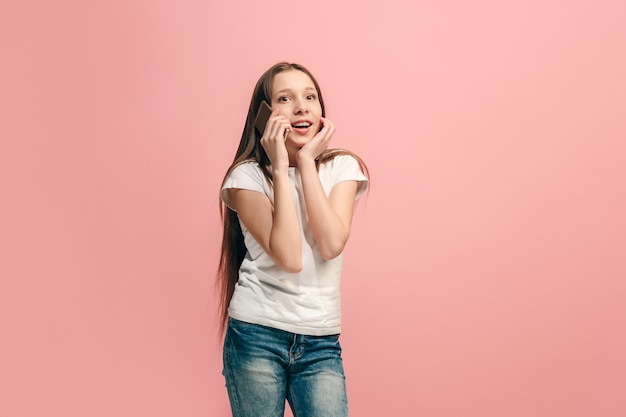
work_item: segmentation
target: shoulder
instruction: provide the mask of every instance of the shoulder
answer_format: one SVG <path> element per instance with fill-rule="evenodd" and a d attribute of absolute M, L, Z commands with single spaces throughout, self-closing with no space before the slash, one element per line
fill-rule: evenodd
<path fill-rule="evenodd" d="M 229 173 L 227 177 L 229 176 L 238 175 L 246 173 L 258 173 L 262 174 L 262 170 L 257 162 L 252 160 L 247 160 L 249 161 L 244 161 L 238 164 L 231 168 Z"/>
<path fill-rule="evenodd" d="M 221 199 L 230 207 L 231 203 L 228 192 L 229 189 L 244 189 L 266 193 L 268 186 L 267 181 L 258 163 L 254 161 L 245 161 L 231 168 L 224 180 L 221 188 L 220 195 Z"/>
<path fill-rule="evenodd" d="M 365 177 L 365 174 L 363 168 L 364 165 L 357 156 L 347 151 L 341 150 L 337 150 L 330 153 L 320 165 L 320 171 L 327 171 L 336 174 L 347 173 L 354 174 L 359 173 Z"/>
<path fill-rule="evenodd" d="M 369 181 L 359 159 L 352 153 L 345 151 L 335 151 L 337 154 L 333 156 L 320 165 L 320 176 L 323 180 L 329 180 L 332 186 L 344 181 L 356 181 L 358 185 L 357 199 L 367 189 Z"/>
<path fill-rule="evenodd" d="M 232 183 L 235 182 L 247 181 L 262 182 L 264 178 L 263 172 L 259 165 L 256 161 L 244 161 L 230 168 L 225 177 L 223 183 L 223 187 L 229 185 L 232 189 Z"/>

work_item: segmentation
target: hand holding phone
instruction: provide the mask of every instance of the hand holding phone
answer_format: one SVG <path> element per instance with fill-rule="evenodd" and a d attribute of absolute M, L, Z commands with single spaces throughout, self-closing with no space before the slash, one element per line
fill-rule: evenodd
<path fill-rule="evenodd" d="M 278 110 L 273 111 L 267 102 L 263 101 L 260 106 L 254 121 L 255 129 L 261 134 L 260 143 L 270 160 L 272 166 L 284 165 L 286 168 L 289 164 L 289 159 L 285 143 L 288 134 L 290 125 L 287 118 L 279 114 Z"/>

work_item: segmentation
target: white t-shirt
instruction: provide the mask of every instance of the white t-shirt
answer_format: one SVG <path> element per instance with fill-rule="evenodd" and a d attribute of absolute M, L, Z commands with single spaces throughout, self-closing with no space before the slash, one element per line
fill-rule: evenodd
<path fill-rule="evenodd" d="M 331 260 L 324 260 L 320 254 L 308 221 L 299 169 L 290 166 L 289 177 L 296 209 L 299 214 L 302 237 L 302 270 L 297 273 L 289 273 L 282 270 L 273 262 L 240 221 L 247 252 L 239 270 L 239 278 L 229 305 L 229 316 L 242 321 L 264 325 L 294 333 L 319 336 L 341 333 L 340 281 L 343 262 L 343 254 Z M 325 193 L 328 197 L 334 185 L 342 181 L 353 180 L 358 182 L 356 199 L 360 197 L 368 187 L 368 181 L 362 172 L 356 159 L 349 155 L 340 155 L 319 167 L 319 177 Z M 251 190 L 263 193 L 273 202 L 273 190 L 256 162 L 246 162 L 236 167 L 227 178 L 221 190 L 221 197 L 227 206 L 232 208 L 226 189 L 233 188 Z"/>

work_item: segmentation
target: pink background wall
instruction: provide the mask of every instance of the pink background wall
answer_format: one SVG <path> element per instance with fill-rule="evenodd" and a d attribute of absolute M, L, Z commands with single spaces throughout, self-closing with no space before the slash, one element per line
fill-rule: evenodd
<path fill-rule="evenodd" d="M 389 1 L 369 5 L 360 1 L 300 3 L 118 0 L 105 2 L 3 1 L 0 7 L 0 193 L 0 416 L 126 417 L 135 416 L 229 416 L 222 376 L 213 287 L 220 238 L 217 190 L 240 135 L 252 87 L 261 72 L 280 59 L 304 63 L 316 74 L 324 90 L 329 116 L 338 128 L 333 145 L 352 148 L 368 162 L 373 176 L 371 193 L 359 205 L 346 255 L 343 341 L 351 409 L 354 416 L 626 417 L 626 38 L 624 1 Z"/>

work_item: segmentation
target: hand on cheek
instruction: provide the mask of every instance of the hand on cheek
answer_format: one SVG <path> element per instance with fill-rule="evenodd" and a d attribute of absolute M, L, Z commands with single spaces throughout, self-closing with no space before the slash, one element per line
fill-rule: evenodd
<path fill-rule="evenodd" d="M 327 118 L 321 118 L 320 121 L 321 130 L 306 144 L 302 147 L 298 153 L 298 158 L 301 160 L 309 159 L 314 160 L 322 154 L 328 147 L 329 142 L 335 131 L 334 125 Z"/>

